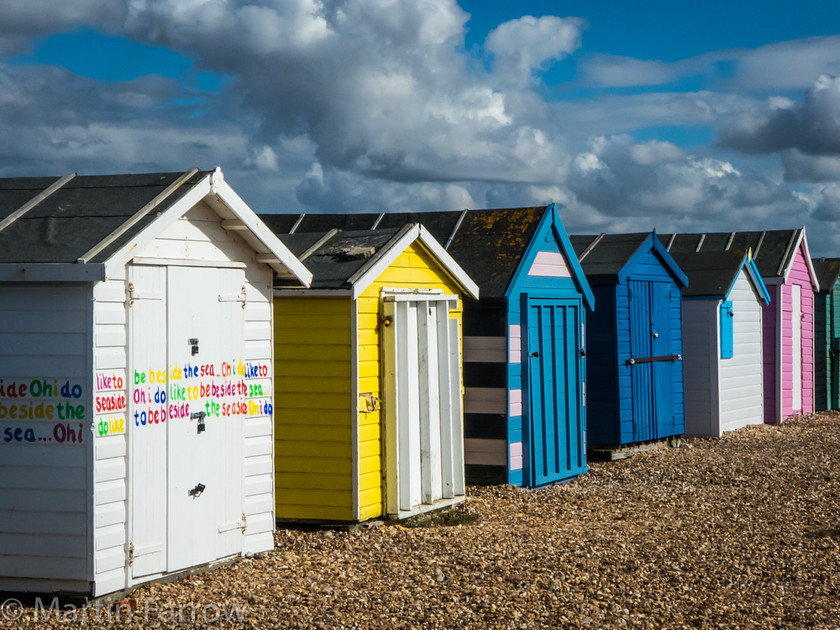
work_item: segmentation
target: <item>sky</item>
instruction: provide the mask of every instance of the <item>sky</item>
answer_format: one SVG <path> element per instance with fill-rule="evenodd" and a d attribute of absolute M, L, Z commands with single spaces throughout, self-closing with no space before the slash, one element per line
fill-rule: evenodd
<path fill-rule="evenodd" d="M 733 231 L 806 227 L 812 255 L 840 257 L 840 1 L 814 0 L 799 5 L 763 0 L 717 1 L 439 0 L 1 0 L 0 5 L 0 177 L 176 171 L 221 167 L 227 181 L 256 212 L 363 212 L 519 207 L 558 202 L 566 228 L 572 233 Z"/>

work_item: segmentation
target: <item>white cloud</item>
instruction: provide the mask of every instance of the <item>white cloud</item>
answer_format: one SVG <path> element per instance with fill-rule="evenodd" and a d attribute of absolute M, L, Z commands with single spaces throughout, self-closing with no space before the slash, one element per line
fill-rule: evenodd
<path fill-rule="evenodd" d="M 564 19 L 553 16 L 540 17 L 524 16 L 525 17 L 503 23 L 489 33 L 484 47 L 495 56 L 495 67 L 498 74 L 513 82 L 527 83 L 531 81 L 532 72 L 547 67 L 551 62 L 559 60 L 578 49 L 580 44 L 583 21 L 576 18 L 568 18 Z"/>

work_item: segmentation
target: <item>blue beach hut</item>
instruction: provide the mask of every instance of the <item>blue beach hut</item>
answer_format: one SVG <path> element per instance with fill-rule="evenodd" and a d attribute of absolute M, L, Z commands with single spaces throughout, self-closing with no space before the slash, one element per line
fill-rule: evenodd
<path fill-rule="evenodd" d="M 571 240 L 595 297 L 597 308 L 587 316 L 588 402 L 588 440 L 590 449 L 603 449 L 615 456 L 633 451 L 641 445 L 681 435 L 684 431 L 684 413 L 682 344 L 681 289 L 688 284 L 687 278 L 653 233 L 570 236 Z"/>

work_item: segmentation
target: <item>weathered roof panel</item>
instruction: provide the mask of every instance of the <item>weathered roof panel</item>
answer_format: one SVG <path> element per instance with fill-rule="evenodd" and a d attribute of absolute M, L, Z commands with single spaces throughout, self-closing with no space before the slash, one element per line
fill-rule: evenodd
<path fill-rule="evenodd" d="M 183 174 L 179 172 L 132 175 L 77 176 L 0 231 L 0 263 L 69 263 L 75 261 L 121 226 Z M 0 181 L 0 205 L 7 216 L 54 182 L 57 178 L 14 178 Z M 198 171 L 163 201 L 150 215 L 139 221 L 95 257 L 95 261 L 103 261 L 154 220 L 155 216 L 176 202 L 197 182 L 210 173 Z M 17 203 L 25 196 L 23 203 Z M 5 210 L 14 205 L 12 210 Z"/>
<path fill-rule="evenodd" d="M 313 274 L 311 289 L 334 289 L 349 288 L 348 280 L 371 258 L 379 254 L 399 231 L 395 229 L 376 230 L 337 232 L 319 246 L 305 261 L 305 265 Z M 276 235 L 297 257 L 327 235 L 328 230 L 323 232 L 281 233 Z"/>
<path fill-rule="evenodd" d="M 367 230 L 379 220 L 376 230 L 395 230 L 411 223 L 421 223 L 443 246 L 447 243 L 455 227 L 461 222 L 453 240 L 447 250 L 480 288 L 482 299 L 503 297 L 508 286 L 538 227 L 546 207 L 483 210 L 455 211 L 401 212 L 386 213 L 380 218 L 380 213 L 348 214 L 306 214 L 295 232 L 324 232 L 336 228 L 340 230 Z M 282 239 L 299 219 L 300 214 L 259 214 L 260 218 Z M 311 269 L 311 258 L 305 262 Z"/>
<path fill-rule="evenodd" d="M 689 279 L 688 287 L 684 288 L 682 292 L 684 297 L 716 297 L 723 298 L 728 292 L 737 277 L 745 258 L 745 252 L 741 250 L 731 250 L 727 251 L 699 251 L 671 252 L 672 256 Z"/>
<path fill-rule="evenodd" d="M 580 263 L 587 277 L 594 276 L 617 276 L 646 240 L 650 237 L 650 233 L 630 233 L 626 234 L 578 235 L 569 235 L 572 245 L 579 260 L 584 251 L 598 239 Z"/>
<path fill-rule="evenodd" d="M 763 278 L 779 277 L 789 265 L 796 253 L 790 245 L 799 238 L 801 229 L 795 230 L 777 230 L 736 232 L 730 241 L 731 232 L 715 233 L 677 234 L 669 250 L 672 255 L 683 252 L 695 252 L 699 243 L 701 252 L 712 251 L 725 251 L 725 247 L 729 243 L 729 251 L 747 251 L 751 249 L 756 267 Z M 666 247 L 671 238 L 671 234 L 660 234 L 659 238 Z"/>

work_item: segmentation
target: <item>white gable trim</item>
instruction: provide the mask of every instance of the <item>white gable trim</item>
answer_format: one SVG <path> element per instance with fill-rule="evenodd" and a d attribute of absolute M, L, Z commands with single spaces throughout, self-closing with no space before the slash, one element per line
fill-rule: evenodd
<path fill-rule="evenodd" d="M 369 264 L 364 266 L 348 280 L 352 287 L 352 298 L 356 299 L 389 267 L 393 264 L 412 242 L 419 240 L 424 246 L 438 261 L 446 273 L 471 297 L 478 299 L 479 289 L 477 285 L 455 261 L 428 231 L 421 224 L 409 224 L 401 231 L 384 251 Z"/>
<path fill-rule="evenodd" d="M 213 174 L 207 176 L 198 182 L 181 198 L 159 216 L 148 226 L 122 247 L 105 262 L 106 269 L 123 267 L 132 259 L 134 254 L 153 242 L 155 238 L 171 226 L 181 217 L 203 200 L 208 201 L 210 206 L 224 219 L 235 219 L 241 222 L 244 229 L 236 231 L 257 253 L 266 255 L 264 262 L 270 266 L 282 277 L 292 277 L 308 288 L 312 279 L 312 274 L 305 267 L 259 219 L 256 215 L 223 179 L 221 170 L 217 169 Z"/>
<path fill-rule="evenodd" d="M 792 271 L 793 263 L 796 257 L 796 252 L 802 247 L 805 261 L 815 292 L 819 292 L 819 284 L 812 262 L 805 234 L 805 226 L 800 231 L 789 262 L 783 274 L 783 282 L 787 283 L 790 272 Z"/>

